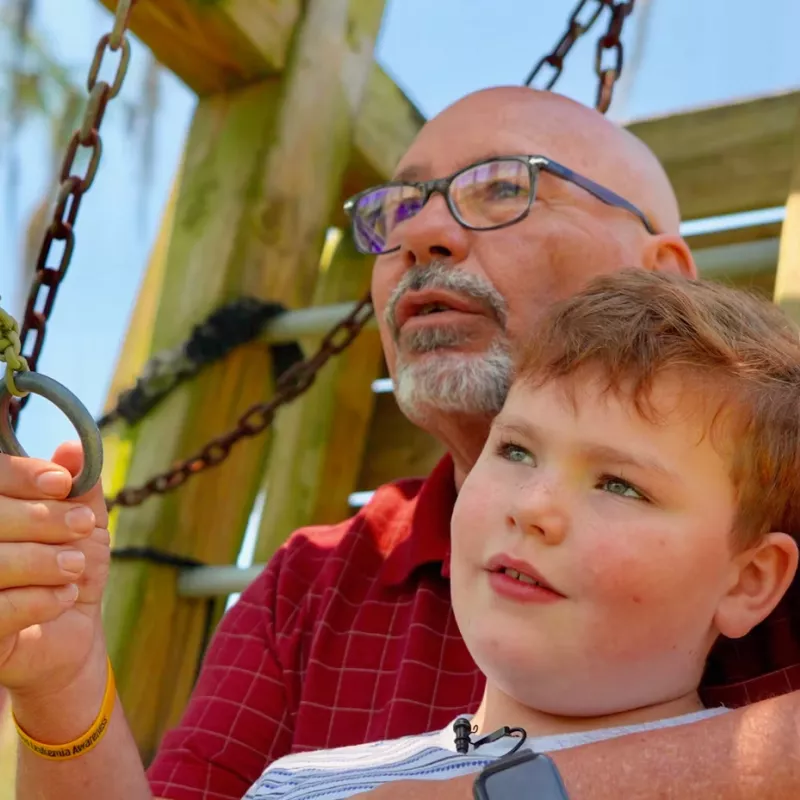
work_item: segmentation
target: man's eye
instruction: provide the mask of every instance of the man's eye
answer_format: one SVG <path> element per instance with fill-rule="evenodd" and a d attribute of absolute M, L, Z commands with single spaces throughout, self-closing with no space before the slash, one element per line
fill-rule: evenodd
<path fill-rule="evenodd" d="M 484 192 L 486 199 L 495 200 L 499 200 L 512 198 L 517 198 L 523 195 L 527 195 L 527 189 L 515 183 L 508 181 L 500 181 L 498 180 L 486 185 Z"/>

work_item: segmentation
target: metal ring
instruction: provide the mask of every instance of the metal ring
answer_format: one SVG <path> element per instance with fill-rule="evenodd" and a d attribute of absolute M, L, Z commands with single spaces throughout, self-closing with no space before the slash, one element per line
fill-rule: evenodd
<path fill-rule="evenodd" d="M 103 464 L 103 451 L 101 434 L 92 416 L 78 398 L 64 386 L 51 378 L 35 372 L 22 372 L 15 375 L 16 386 L 22 391 L 38 395 L 48 400 L 63 412 L 75 428 L 83 447 L 84 461 L 82 469 L 74 479 L 69 498 L 82 496 L 95 486 L 100 478 Z M 12 396 L 4 383 L 0 383 L 0 452 L 14 456 L 28 457 L 12 427 L 9 413 Z"/>

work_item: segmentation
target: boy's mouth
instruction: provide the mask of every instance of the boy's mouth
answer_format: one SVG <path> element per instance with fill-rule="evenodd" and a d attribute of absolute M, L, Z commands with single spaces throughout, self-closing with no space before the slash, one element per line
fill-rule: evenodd
<path fill-rule="evenodd" d="M 512 568 L 508 567 L 498 571 L 512 578 L 520 581 L 526 583 L 546 588 L 550 588 L 545 584 L 524 573 L 522 573 Z"/>
<path fill-rule="evenodd" d="M 508 578 L 520 583 L 546 590 L 560 597 L 566 597 L 555 588 L 531 565 L 524 561 L 505 554 L 499 554 L 490 559 L 485 568 L 491 573 L 502 574 Z"/>

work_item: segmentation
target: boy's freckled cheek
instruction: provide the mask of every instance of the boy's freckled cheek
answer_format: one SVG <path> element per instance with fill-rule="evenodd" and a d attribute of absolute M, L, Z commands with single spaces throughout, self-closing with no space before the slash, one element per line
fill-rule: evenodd
<path fill-rule="evenodd" d="M 611 607 L 646 607 L 660 601 L 659 596 L 665 591 L 669 590 L 668 582 L 653 565 L 634 554 L 617 547 L 598 545 L 589 553 L 584 554 L 578 567 L 578 581 L 598 602 Z"/>

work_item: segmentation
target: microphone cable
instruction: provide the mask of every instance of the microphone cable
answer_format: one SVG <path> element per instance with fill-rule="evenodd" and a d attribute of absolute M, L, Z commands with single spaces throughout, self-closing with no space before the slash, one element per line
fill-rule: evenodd
<path fill-rule="evenodd" d="M 519 739 L 514 747 L 503 756 L 515 754 L 523 745 L 527 738 L 527 733 L 524 728 L 504 726 L 474 742 L 471 739 L 471 734 L 476 733 L 478 728 L 473 727 L 465 717 L 459 717 L 453 724 L 454 740 L 456 751 L 461 754 L 465 754 L 469 752 L 470 743 L 476 749 L 483 745 L 491 743 L 508 736 Z"/>

